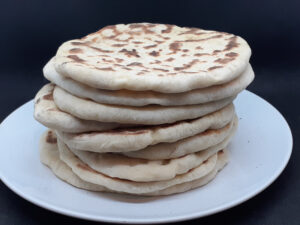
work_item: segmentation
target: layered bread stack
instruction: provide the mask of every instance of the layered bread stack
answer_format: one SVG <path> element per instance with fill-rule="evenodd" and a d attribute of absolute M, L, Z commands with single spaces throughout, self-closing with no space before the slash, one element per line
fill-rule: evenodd
<path fill-rule="evenodd" d="M 183 28 L 172 25 L 141 23 L 136 24 L 108 26 L 83 38 L 69 41 L 60 46 L 55 57 L 50 60 L 44 68 L 44 75 L 50 82 L 39 91 L 35 99 L 35 118 L 50 129 L 41 137 L 40 148 L 41 161 L 52 169 L 59 178 L 77 187 L 94 191 L 118 192 L 139 195 L 165 195 L 186 191 L 206 184 L 224 167 L 228 159 L 227 146 L 236 130 L 238 121 L 233 104 L 233 99 L 253 81 L 254 74 L 249 63 L 251 51 L 247 43 L 241 38 L 231 34 L 194 28 Z"/>

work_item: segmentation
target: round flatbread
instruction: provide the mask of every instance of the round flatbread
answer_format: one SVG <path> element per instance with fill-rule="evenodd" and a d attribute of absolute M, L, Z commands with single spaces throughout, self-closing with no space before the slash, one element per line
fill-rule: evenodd
<path fill-rule="evenodd" d="M 251 83 L 254 78 L 254 72 L 249 64 L 243 73 L 235 79 L 226 83 L 205 88 L 179 93 L 170 94 L 151 91 L 133 91 L 122 89 L 124 90 L 113 90 L 115 91 L 94 88 L 61 75 L 57 73 L 53 65 L 54 59 L 51 59 L 45 66 L 43 71 L 46 78 L 75 96 L 82 98 L 90 99 L 96 102 L 100 103 L 117 105 L 138 106 L 143 106 L 151 104 L 155 104 L 167 106 L 176 105 L 188 105 L 199 104 L 219 100 L 228 97 L 236 95 L 247 87 Z"/>
<path fill-rule="evenodd" d="M 229 123 L 234 119 L 234 108 L 233 104 L 231 104 L 217 111 L 197 119 L 185 121 L 180 121 L 173 124 L 159 125 L 117 129 L 101 132 L 88 132 L 75 134 L 57 131 L 59 137 L 72 149 L 83 150 L 103 153 L 106 152 L 125 152 L 134 151 L 142 149 L 147 152 L 152 147 L 148 148 L 148 146 L 153 145 L 153 147 L 162 142 L 169 143 L 173 143 L 186 138 L 199 134 L 197 140 L 199 149 L 204 146 L 200 142 L 199 137 L 202 136 L 202 143 L 207 143 L 212 144 L 212 140 L 223 139 L 228 133 L 230 129 Z M 200 134 L 207 130 L 211 130 L 203 134 Z"/>
<path fill-rule="evenodd" d="M 197 105 L 179 106 L 160 106 L 152 105 L 141 107 L 136 107 L 112 105 L 98 103 L 85 99 L 79 98 L 69 93 L 57 86 L 56 86 L 53 93 L 54 101 L 58 108 L 63 111 L 82 119 L 110 123 L 134 124 L 147 125 L 153 125 L 171 123 L 182 120 L 197 118 L 218 110 L 230 104 L 234 100 L 235 96 L 212 102 Z"/>
<path fill-rule="evenodd" d="M 240 37 L 223 32 L 211 31 L 195 28 L 180 27 L 173 25 L 140 23 L 126 25 L 122 24 L 104 27 L 99 31 L 82 38 L 65 42 L 58 50 L 54 62 L 54 66 L 57 72 L 64 76 L 96 88 L 112 90 L 129 89 L 127 90 L 142 91 L 149 90 L 167 93 L 178 93 L 225 83 L 239 76 L 247 67 L 251 53 L 250 49 L 246 41 Z"/>

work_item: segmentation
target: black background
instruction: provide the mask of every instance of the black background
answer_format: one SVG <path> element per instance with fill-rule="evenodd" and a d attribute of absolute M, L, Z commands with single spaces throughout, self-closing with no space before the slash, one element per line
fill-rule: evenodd
<path fill-rule="evenodd" d="M 284 115 L 291 127 L 294 138 L 294 147 L 292 157 L 287 167 L 280 177 L 268 188 L 259 195 L 237 207 L 215 215 L 188 222 L 191 223 L 216 224 L 221 222 L 225 224 L 244 224 L 277 225 L 281 224 L 296 225 L 300 224 L 300 168 L 299 164 L 300 156 L 299 150 L 300 120 L 299 106 L 300 88 L 299 68 L 300 52 L 300 1 L 213 1 L 195 1 L 191 0 L 173 1 L 127 1 L 123 0 L 91 1 L 76 0 L 72 1 L 25 1 L 0 1 L 0 122 L 17 107 L 30 100 L 46 81 L 42 75 L 42 67 L 55 53 L 58 46 L 66 40 L 77 38 L 111 24 L 137 22 L 150 22 L 165 23 L 224 31 L 239 35 L 246 39 L 251 47 L 253 52 L 251 62 L 256 74 L 256 79 L 248 89 L 264 98 L 272 104 Z M 0 224 L 47 224 L 56 223 L 89 224 L 93 223 L 67 217 L 44 210 L 22 199 L 16 195 L 0 181 Z"/>

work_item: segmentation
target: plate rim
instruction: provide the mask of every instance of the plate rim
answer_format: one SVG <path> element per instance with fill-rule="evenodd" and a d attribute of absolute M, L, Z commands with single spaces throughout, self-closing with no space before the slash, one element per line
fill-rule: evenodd
<path fill-rule="evenodd" d="M 252 198 L 262 192 L 267 188 L 281 175 L 283 171 L 286 167 L 290 159 L 292 153 L 293 147 L 293 137 L 291 129 L 287 121 L 278 109 L 276 109 L 273 105 L 263 98 L 256 94 L 248 90 L 244 90 L 247 94 L 254 95 L 254 97 L 259 99 L 272 108 L 280 117 L 284 123 L 287 129 L 288 135 L 288 142 L 289 146 L 286 147 L 287 153 L 285 158 L 283 158 L 281 166 L 277 170 L 269 179 L 264 181 L 260 188 L 255 189 L 251 192 L 250 192 L 245 196 L 229 202 L 228 203 L 224 203 L 215 208 L 179 216 L 171 216 L 163 218 L 154 219 L 144 219 L 136 218 L 124 219 L 117 217 L 98 216 L 89 215 L 64 208 L 60 206 L 56 206 L 51 203 L 47 203 L 40 200 L 36 197 L 32 196 L 28 196 L 21 190 L 20 190 L 14 186 L 13 182 L 11 182 L 0 172 L 0 179 L 5 185 L 9 189 L 22 198 L 42 208 L 56 213 L 75 218 L 84 219 L 90 221 L 104 222 L 113 223 L 124 224 L 128 223 L 135 224 L 151 224 L 177 222 L 189 220 L 203 217 L 218 213 L 234 207 Z M 27 104 L 30 104 L 35 100 L 31 99 L 14 110 L 2 121 L 0 125 L 1 130 L 3 126 L 3 123 L 11 117 L 15 112 L 19 110 Z"/>

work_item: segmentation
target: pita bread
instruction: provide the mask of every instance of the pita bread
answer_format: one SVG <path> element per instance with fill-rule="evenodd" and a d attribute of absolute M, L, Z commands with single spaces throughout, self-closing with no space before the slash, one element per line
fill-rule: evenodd
<path fill-rule="evenodd" d="M 56 86 L 53 93 L 54 101 L 59 109 L 79 118 L 87 120 L 95 120 L 95 121 L 111 123 L 112 122 L 126 124 L 155 125 L 160 124 L 173 123 L 177 121 L 189 119 L 194 119 L 203 116 L 220 109 L 231 103 L 234 100 L 235 96 L 216 101 L 197 105 L 179 106 L 159 106 L 153 105 L 141 107 L 133 107 L 125 106 L 109 105 L 98 103 L 88 100 L 79 98 L 70 94 L 64 90 Z"/>
<path fill-rule="evenodd" d="M 232 124 L 228 124 L 226 127 L 221 129 L 220 133 L 214 133 L 214 130 L 209 130 L 199 135 L 193 136 L 189 138 L 184 139 L 174 143 L 163 143 L 151 146 L 137 151 L 123 152 L 121 154 L 131 157 L 140 159 L 155 160 L 160 160 L 177 158 L 199 151 L 211 151 L 215 152 L 224 149 L 229 143 L 236 131 L 238 123 L 237 116 L 232 122 Z"/>
<path fill-rule="evenodd" d="M 209 158 L 206 162 L 202 164 L 198 167 L 192 170 L 185 174 L 177 176 L 173 179 L 165 181 L 143 182 L 137 182 L 125 180 L 121 179 L 111 178 L 100 173 L 92 169 L 85 164 L 68 149 L 66 145 L 59 141 L 58 147 L 60 154 L 60 159 L 68 165 L 72 170 L 75 174 L 83 180 L 91 183 L 103 186 L 111 190 L 119 192 L 123 192 L 131 194 L 143 194 L 157 191 L 165 189 L 175 185 L 183 183 L 192 181 L 203 177 L 213 170 L 215 168 L 217 161 L 217 154 Z M 226 154 L 226 151 L 223 152 Z"/>
<path fill-rule="evenodd" d="M 122 125 L 115 123 L 103 123 L 96 121 L 83 120 L 73 116 L 58 109 L 55 104 L 53 100 L 53 92 L 55 85 L 53 84 L 47 84 L 42 87 L 35 97 L 34 102 L 34 118 L 41 123 L 47 127 L 58 130 L 71 133 L 91 131 L 99 131 L 110 130 L 122 126 Z"/>
<path fill-rule="evenodd" d="M 225 83 L 239 76 L 247 67 L 251 53 L 250 48 L 245 40 L 238 36 L 222 32 L 211 31 L 195 28 L 188 28 L 172 25 L 141 23 L 126 25 L 122 24 L 104 27 L 99 31 L 82 38 L 69 41 L 59 47 L 54 62 L 54 67 L 59 74 L 85 84 L 89 86 L 102 89 L 115 90 L 125 89 L 137 91 L 149 90 L 167 93 L 178 93 Z"/>
<path fill-rule="evenodd" d="M 142 91 L 118 90 L 113 91 L 107 90 L 97 89 L 78 82 L 69 78 L 63 76 L 57 73 L 53 65 L 53 59 L 51 59 L 44 68 L 44 75 L 48 80 L 69 92 L 77 97 L 89 99 L 99 103 L 116 105 L 139 106 L 143 106 L 151 104 L 155 104 L 167 106 L 176 105 L 184 105 L 199 104 L 219 100 L 228 97 L 236 95 L 247 87 L 251 83 L 254 78 L 254 74 L 250 64 L 247 67 L 243 73 L 235 79 L 223 84 L 201 89 L 196 89 L 191 91 L 180 93 L 169 94 L 150 91 Z"/>
<path fill-rule="evenodd" d="M 133 128 L 124 128 L 101 132 L 93 132 L 74 134 L 57 131 L 58 136 L 72 149 L 92 151 L 95 152 L 125 152 L 143 149 L 150 145 L 155 145 L 162 142 L 175 142 L 185 138 L 199 134 L 209 129 L 219 129 L 224 127 L 231 122 L 234 116 L 234 108 L 233 103 L 216 112 L 209 114 L 197 119 L 188 121 L 182 121 L 172 124 L 163 125 L 145 126 Z M 222 130 L 214 132 L 212 131 L 204 135 L 207 141 L 210 137 L 216 138 L 218 135 L 221 139 L 229 132 L 229 127 Z M 212 142 L 203 141 L 210 144 Z"/>
<path fill-rule="evenodd" d="M 56 143 L 50 143 L 46 141 L 48 131 L 42 136 L 40 144 L 40 149 L 41 161 L 50 168 L 57 177 L 76 187 L 92 191 L 116 192 L 102 186 L 94 184 L 83 180 L 76 175 L 67 164 L 60 160 L 57 145 Z M 223 168 L 227 162 L 227 153 L 226 151 L 222 154 L 218 153 L 217 163 L 213 170 L 206 175 L 197 179 L 172 186 L 165 189 L 153 192 L 145 193 L 139 195 L 157 196 L 158 195 L 167 195 L 187 191 L 192 189 L 203 185 L 207 183 L 214 178 L 216 174 L 219 170 Z"/>

